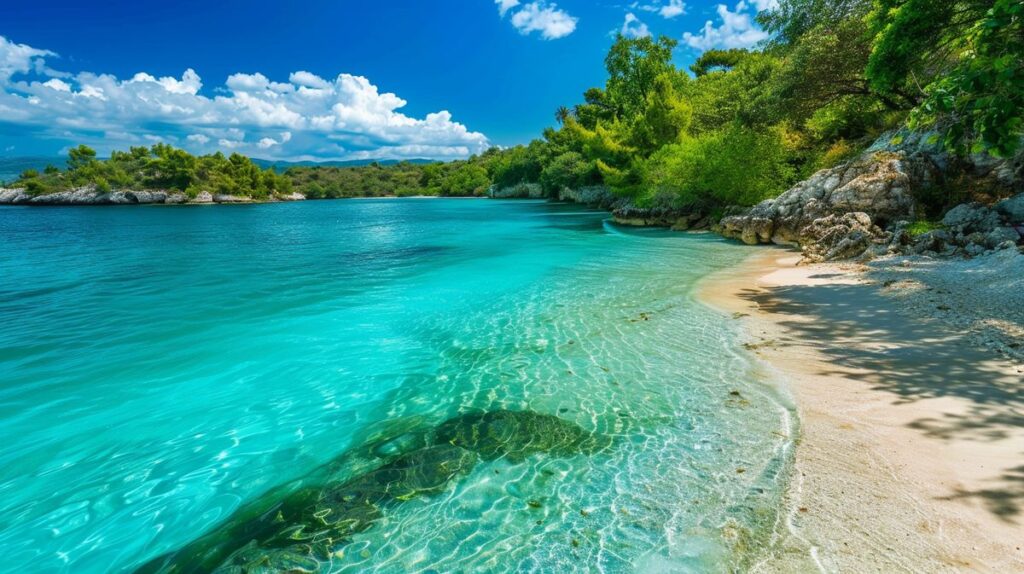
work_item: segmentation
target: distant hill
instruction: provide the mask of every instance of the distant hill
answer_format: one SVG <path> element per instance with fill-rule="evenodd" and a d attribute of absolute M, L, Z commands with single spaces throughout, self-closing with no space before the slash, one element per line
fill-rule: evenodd
<path fill-rule="evenodd" d="M 0 184 L 13 181 L 18 178 L 23 171 L 30 169 L 41 171 L 49 165 L 53 165 L 63 169 L 65 165 L 66 158 L 57 156 L 36 156 L 32 157 L 0 157 Z"/>
<path fill-rule="evenodd" d="M 291 167 L 355 167 L 366 166 L 375 163 L 386 166 L 393 165 L 404 162 L 417 165 L 436 163 L 439 161 L 421 158 L 406 160 L 396 160 L 392 159 L 384 160 L 357 160 L 335 161 L 324 161 L 320 162 L 314 161 L 290 161 L 270 160 L 251 158 L 254 163 L 265 169 L 270 168 L 277 172 L 282 172 Z"/>

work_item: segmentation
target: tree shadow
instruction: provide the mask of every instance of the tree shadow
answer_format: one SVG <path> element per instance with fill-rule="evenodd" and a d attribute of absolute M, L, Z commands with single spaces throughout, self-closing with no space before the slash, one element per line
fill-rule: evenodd
<path fill-rule="evenodd" d="M 836 375 L 866 382 L 872 389 L 891 393 L 897 406 L 922 400 L 947 397 L 969 401 L 966 414 L 948 413 L 939 418 L 929 418 L 912 421 L 908 426 L 935 440 L 962 439 L 983 442 L 1011 440 L 1020 436 L 1024 425 L 1024 380 L 1001 366 L 996 356 L 976 347 L 964 333 L 953 332 L 926 318 L 905 317 L 881 298 L 873 287 L 861 284 L 818 284 L 745 289 L 740 294 L 740 298 L 756 304 L 761 310 L 783 317 L 780 322 L 785 334 L 775 345 L 795 344 L 812 347 L 824 355 L 832 367 L 821 368 L 820 375 Z M 1015 523 L 1024 509 L 1024 470 L 1024 466 L 1004 470 L 990 488 L 974 491 L 956 490 L 946 500 L 975 498 L 982 501 L 993 514 L 1005 521 Z"/>

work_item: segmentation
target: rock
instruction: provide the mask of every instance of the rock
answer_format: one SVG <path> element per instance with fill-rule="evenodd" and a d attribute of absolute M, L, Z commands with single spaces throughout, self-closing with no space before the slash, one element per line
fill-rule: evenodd
<path fill-rule="evenodd" d="M 535 183 L 521 183 L 516 185 L 502 188 L 496 186 L 492 186 L 488 193 L 489 197 L 497 199 L 545 199 L 547 195 L 539 184 Z"/>
<path fill-rule="evenodd" d="M 227 194 L 216 194 L 212 196 L 212 201 L 218 203 L 249 203 L 253 201 L 251 197 Z"/>
<path fill-rule="evenodd" d="M 615 197 L 607 186 L 588 186 L 577 189 L 563 188 L 558 192 L 558 199 L 561 201 L 571 201 L 577 203 L 601 207 L 607 207 L 612 205 L 617 198 Z"/>
<path fill-rule="evenodd" d="M 922 234 L 913 240 L 913 245 L 911 252 L 920 254 L 928 251 L 932 251 L 938 253 L 944 253 L 951 247 L 955 248 L 952 237 L 947 230 L 933 230 Z"/>
<path fill-rule="evenodd" d="M 831 215 L 817 219 L 800 231 L 799 242 L 803 247 L 805 259 L 816 262 L 859 257 L 869 251 L 883 253 L 891 242 L 891 237 L 872 223 L 871 219 L 865 212 L 845 213 L 841 216 Z"/>
<path fill-rule="evenodd" d="M 965 251 L 967 255 L 973 257 L 978 256 L 982 254 L 986 251 L 985 247 L 979 244 L 975 243 L 970 243 L 965 247 Z"/>
<path fill-rule="evenodd" d="M 863 213 L 873 221 L 883 225 L 893 220 L 914 218 L 914 201 L 910 189 L 929 187 L 940 178 L 933 164 L 923 157 L 889 152 L 864 154 L 858 159 L 831 169 L 819 171 L 810 178 L 798 184 L 775 199 L 767 200 L 741 214 L 725 217 L 720 224 L 722 234 L 749 242 L 801 245 L 801 231 L 817 220 L 832 215 L 840 216 L 847 213 Z"/>
<path fill-rule="evenodd" d="M 301 201 L 306 200 L 306 196 L 304 194 L 297 192 L 292 192 L 294 193 L 283 195 L 278 195 L 277 198 L 278 200 L 287 202 L 292 201 Z"/>
<path fill-rule="evenodd" d="M 20 188 L 8 189 L 0 188 L 0 204 L 19 204 L 28 202 L 31 198 L 31 197 L 25 190 Z"/>
<path fill-rule="evenodd" d="M 1015 244 L 1022 238 L 1014 227 L 998 227 L 986 235 L 984 241 L 984 245 L 990 248 L 994 248 L 999 245 L 1005 242 Z"/>
<path fill-rule="evenodd" d="M 1024 223 L 1024 193 L 1001 201 L 995 205 L 995 211 L 1009 223 Z"/>
<path fill-rule="evenodd" d="M 976 232 L 981 233 L 988 233 L 1000 225 L 998 213 L 980 203 L 960 204 L 948 211 L 942 220 L 942 224 L 948 228 L 964 234 Z"/>
<path fill-rule="evenodd" d="M 613 219 L 619 224 L 637 226 L 674 227 L 681 217 L 688 217 L 695 214 L 698 220 L 702 214 L 685 213 L 674 204 L 675 199 L 669 195 L 662 194 L 645 201 L 643 206 L 638 205 L 630 199 L 621 199 L 616 201 L 612 207 Z"/>
<path fill-rule="evenodd" d="M 566 456 L 584 452 L 592 452 L 606 446 L 609 442 L 602 437 L 595 436 L 578 426 L 555 416 L 528 411 L 497 410 L 483 413 L 472 413 L 461 415 L 444 422 L 436 429 L 435 440 L 436 444 L 450 444 L 475 452 L 487 461 L 506 456 L 511 461 L 519 461 L 533 454 L 542 453 L 557 456 Z"/>
<path fill-rule="evenodd" d="M 953 251 L 968 240 L 959 237 L 977 232 L 988 234 L 999 226 L 999 215 L 1008 220 L 1024 217 L 1024 193 L 1002 202 L 998 214 L 977 204 L 957 208 L 948 215 L 952 236 L 939 245 L 934 237 L 925 238 L 930 245 L 920 247 L 894 222 L 915 220 L 916 197 L 934 187 L 967 180 L 973 192 L 981 195 L 1002 196 L 1020 192 L 1024 182 L 1024 147 L 1012 158 L 994 158 L 984 154 L 961 157 L 947 153 L 934 133 L 901 130 L 881 136 L 867 151 L 851 161 L 816 173 L 779 196 L 737 213 L 728 213 L 714 229 L 723 235 L 750 243 L 777 243 L 803 247 L 811 258 L 824 258 L 845 253 L 867 256 L 884 251 L 876 245 L 881 235 L 858 224 L 827 230 L 840 224 L 836 221 L 817 221 L 827 217 L 855 213 L 865 213 L 878 228 L 894 227 L 885 252 L 892 253 L 939 249 L 939 254 Z M 807 249 L 806 243 L 817 241 L 820 236 L 830 245 Z"/>
<path fill-rule="evenodd" d="M 166 196 L 164 203 L 167 204 L 182 204 L 187 202 L 188 200 L 187 196 L 183 193 L 179 192 L 171 192 Z"/>
<path fill-rule="evenodd" d="M 383 516 L 386 510 L 413 498 L 442 492 L 456 479 L 471 472 L 480 460 L 504 457 L 515 462 L 538 452 L 561 457 L 595 451 L 610 444 L 610 439 L 591 434 L 577 425 L 554 416 L 528 411 L 497 411 L 462 415 L 449 419 L 433 430 L 433 444 L 398 454 L 381 466 L 346 479 L 345 456 L 326 467 L 326 482 L 303 480 L 301 489 L 291 485 L 271 492 L 238 510 L 218 527 L 181 549 L 161 556 L 142 566 L 137 572 L 210 572 L 225 574 L 316 571 L 317 565 L 330 559 L 339 544 L 368 529 Z M 395 445 L 397 452 L 421 444 L 417 437 L 401 435 L 383 443 Z"/>
<path fill-rule="evenodd" d="M 130 191 L 125 193 L 134 197 L 135 199 L 134 203 L 145 204 L 156 204 L 165 203 L 169 194 L 165 191 Z"/>
<path fill-rule="evenodd" d="M 213 203 L 213 195 L 206 191 L 200 191 L 194 198 L 190 200 L 190 203 L 204 204 Z"/>
<path fill-rule="evenodd" d="M 281 500 L 274 494 L 249 504 L 236 512 L 220 527 L 178 551 L 160 557 L 143 566 L 138 572 L 214 572 L 220 574 L 287 572 L 312 572 L 334 552 L 334 546 L 371 527 L 383 514 L 383 508 L 417 497 L 441 492 L 454 479 L 471 471 L 480 459 L 476 454 L 453 445 L 436 445 L 419 449 L 403 455 L 380 467 L 343 482 L 291 491 Z"/>

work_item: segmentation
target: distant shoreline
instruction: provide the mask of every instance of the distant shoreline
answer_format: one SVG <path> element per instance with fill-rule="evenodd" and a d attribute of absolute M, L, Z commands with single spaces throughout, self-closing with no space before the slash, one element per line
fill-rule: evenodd
<path fill-rule="evenodd" d="M 64 207 L 145 206 L 200 206 L 223 205 L 248 205 L 290 203 L 304 201 L 396 199 L 497 199 L 486 196 L 443 196 L 421 195 L 399 196 L 400 195 L 309 198 L 296 193 L 289 197 L 279 197 L 264 199 L 257 199 L 247 196 L 228 196 L 207 194 L 208 197 L 198 200 L 186 198 L 181 193 L 160 191 L 117 191 L 106 194 L 93 193 L 85 194 L 80 191 L 64 192 L 35 196 L 29 195 L 18 188 L 10 189 L 0 188 L 0 206 L 21 207 Z M 174 202 L 165 199 L 173 193 L 179 196 Z M 161 195 L 164 199 L 156 200 L 146 196 Z M 51 200 L 40 199 L 51 196 L 59 196 Z"/>

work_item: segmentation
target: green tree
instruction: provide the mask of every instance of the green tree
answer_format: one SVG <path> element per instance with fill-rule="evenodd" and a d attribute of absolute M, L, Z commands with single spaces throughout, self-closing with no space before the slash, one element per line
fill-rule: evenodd
<path fill-rule="evenodd" d="M 606 56 L 605 64 L 609 77 L 606 84 L 606 91 L 609 102 L 615 109 L 618 117 L 632 117 L 642 111 L 658 77 L 673 71 L 671 63 L 672 53 L 677 44 L 676 40 L 663 36 L 655 40 L 651 37 L 629 38 L 619 35 Z"/>
<path fill-rule="evenodd" d="M 96 151 L 89 147 L 84 145 L 80 145 L 69 150 L 67 164 L 68 169 L 72 171 L 88 167 L 96 161 Z"/>
<path fill-rule="evenodd" d="M 943 132 L 945 145 L 960 152 L 987 150 L 995 155 L 1008 155 L 1019 147 L 1024 121 L 1024 2 L 1016 0 L 930 2 L 926 0 L 877 0 L 867 22 L 876 35 L 867 70 L 872 86 L 881 91 L 913 91 L 922 102 L 912 116 L 911 127 L 938 125 Z"/>

